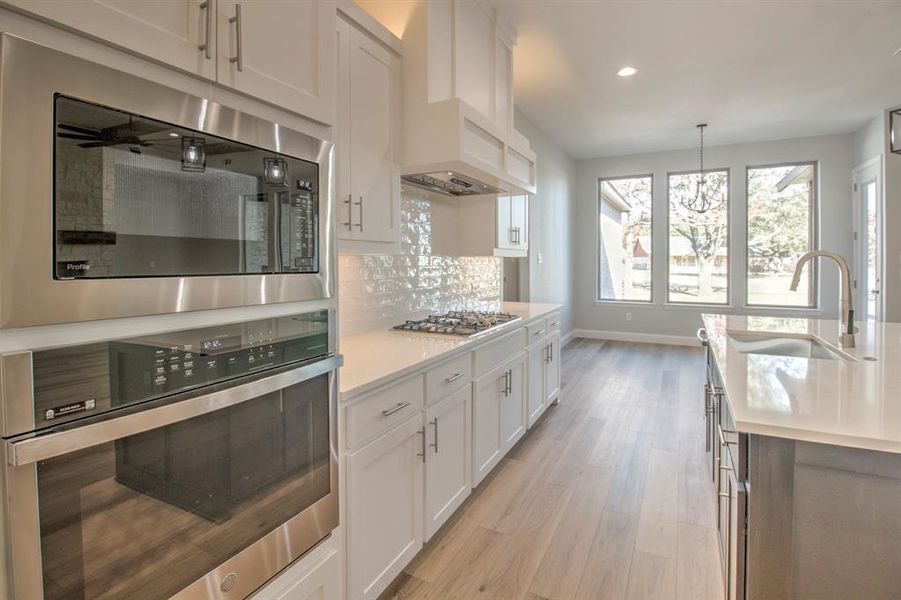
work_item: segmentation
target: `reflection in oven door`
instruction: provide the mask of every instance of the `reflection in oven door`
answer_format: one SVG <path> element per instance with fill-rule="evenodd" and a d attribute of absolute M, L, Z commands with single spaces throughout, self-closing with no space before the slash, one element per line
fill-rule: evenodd
<path fill-rule="evenodd" d="M 318 501 L 331 494 L 330 452 L 329 374 L 325 374 L 221 410 L 75 452 L 37 462 L 37 475 L 44 596 L 48 599 L 101 598 L 159 599 L 175 594 Z"/>

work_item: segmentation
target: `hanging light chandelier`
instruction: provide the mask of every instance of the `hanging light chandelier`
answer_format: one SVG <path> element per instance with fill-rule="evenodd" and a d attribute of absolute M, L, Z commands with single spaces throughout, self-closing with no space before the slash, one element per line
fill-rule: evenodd
<path fill-rule="evenodd" d="M 702 200 L 706 200 L 707 191 L 706 178 L 706 173 L 704 169 L 704 133 L 707 123 L 702 123 L 695 126 L 698 128 L 700 135 L 700 145 L 699 149 L 700 161 L 700 171 L 696 189 L 695 202 Z"/>

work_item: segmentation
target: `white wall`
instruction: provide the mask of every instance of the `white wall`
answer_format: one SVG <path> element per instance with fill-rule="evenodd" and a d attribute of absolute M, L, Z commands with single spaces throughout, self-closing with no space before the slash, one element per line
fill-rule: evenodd
<path fill-rule="evenodd" d="M 860 129 L 854 133 L 853 142 L 853 166 L 858 166 L 879 155 L 884 151 L 885 137 L 885 128 L 884 115 L 881 113 L 868 122 Z"/>
<path fill-rule="evenodd" d="M 572 300 L 573 285 L 573 246 L 571 236 L 576 184 L 576 163 L 518 110 L 515 113 L 515 128 L 530 140 L 532 150 L 536 152 L 537 170 L 536 176 L 537 192 L 530 198 L 529 213 L 529 250 L 528 295 L 521 300 L 564 304 L 561 327 L 564 334 L 573 328 Z M 537 263 L 538 254 L 542 255 L 542 264 Z"/>
<path fill-rule="evenodd" d="M 786 162 L 817 161 L 819 165 L 819 247 L 839 252 L 850 260 L 852 251 L 852 217 L 851 174 L 853 166 L 854 134 L 838 135 L 705 148 L 705 168 L 730 168 L 731 186 L 730 209 L 730 307 L 713 307 L 707 308 L 665 305 L 665 285 L 666 263 L 665 249 L 667 209 L 666 180 L 667 172 L 697 169 L 699 160 L 697 149 L 585 160 L 577 162 L 577 200 L 574 215 L 575 264 L 574 281 L 574 328 L 584 330 L 670 336 L 691 336 L 699 326 L 701 312 L 740 312 L 754 314 L 768 314 L 785 311 L 773 309 L 745 309 L 745 304 L 746 167 Z M 655 284 L 652 304 L 601 303 L 596 301 L 597 202 L 598 178 L 649 174 L 653 172 L 653 230 L 654 240 L 652 270 Z M 836 266 L 823 263 L 818 297 L 820 309 L 792 311 L 807 316 L 825 315 L 832 319 L 837 315 L 839 282 Z"/>

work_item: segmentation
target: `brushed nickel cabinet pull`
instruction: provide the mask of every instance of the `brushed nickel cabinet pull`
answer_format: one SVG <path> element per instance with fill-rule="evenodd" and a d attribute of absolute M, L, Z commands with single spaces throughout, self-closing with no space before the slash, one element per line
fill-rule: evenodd
<path fill-rule="evenodd" d="M 363 201 L 364 197 L 359 195 L 359 201 L 355 203 L 359 208 L 359 222 L 355 225 L 362 231 L 364 227 L 363 221 L 364 219 L 364 214 Z"/>
<path fill-rule="evenodd" d="M 206 59 L 211 59 L 211 46 L 210 42 L 211 38 L 212 18 L 212 8 L 211 4 L 212 0 L 207 0 L 199 4 L 199 8 L 205 12 L 205 21 L 204 25 L 205 35 L 204 41 L 198 47 L 199 50 L 203 51 Z"/>
<path fill-rule="evenodd" d="M 389 409 L 382 410 L 382 414 L 386 417 L 391 415 L 397 412 L 410 405 L 410 402 L 403 402 L 395 404 L 395 406 Z"/>
<path fill-rule="evenodd" d="M 421 448 L 422 452 L 415 455 L 421 457 L 423 463 L 427 462 L 426 461 L 426 429 L 424 425 L 417 433 L 421 435 Z"/>
<path fill-rule="evenodd" d="M 560 321 L 556 321 L 551 324 L 551 327 L 555 327 L 560 325 Z"/>
<path fill-rule="evenodd" d="M 229 23 L 234 23 L 236 27 L 236 55 L 229 58 L 229 63 L 236 63 L 237 69 L 240 73 L 243 69 L 242 32 L 242 24 L 241 20 L 242 14 L 242 9 L 241 4 L 235 4 L 235 15 L 229 19 Z"/>
<path fill-rule="evenodd" d="M 463 376 L 463 374 L 459 372 L 455 372 L 453 375 L 445 378 L 445 382 L 447 383 L 451 383 L 459 379 Z"/>
<path fill-rule="evenodd" d="M 352 230 L 353 225 L 352 224 L 352 194 L 348 194 L 348 198 L 344 201 L 348 206 L 348 221 L 342 224 L 348 228 L 348 230 Z"/>
<path fill-rule="evenodd" d="M 512 393 L 512 369 L 511 369 L 507 371 L 507 391 L 508 395 Z"/>
<path fill-rule="evenodd" d="M 435 454 L 439 453 L 438 446 L 438 417 L 436 416 L 431 423 L 434 428 L 434 443 L 430 444 L 433 449 Z"/>
<path fill-rule="evenodd" d="M 540 335 L 543 335 L 546 331 L 546 329 L 541 329 L 537 331 L 532 334 L 538 336 Z"/>
<path fill-rule="evenodd" d="M 508 396 L 507 373 L 508 372 L 505 372 L 502 377 L 497 379 L 503 379 L 504 382 L 502 392 L 505 397 Z"/>

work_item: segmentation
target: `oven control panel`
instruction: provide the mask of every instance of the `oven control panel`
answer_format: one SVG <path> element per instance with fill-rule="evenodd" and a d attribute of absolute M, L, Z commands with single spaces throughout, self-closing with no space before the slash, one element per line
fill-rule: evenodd
<path fill-rule="evenodd" d="M 32 357 L 35 412 L 35 429 L 178 393 L 329 354 L 330 311 L 322 310 L 297 315 L 159 334 L 35 352 Z"/>

